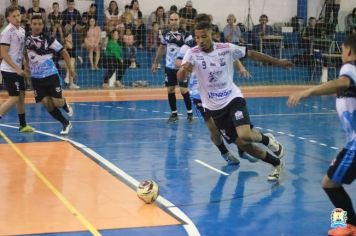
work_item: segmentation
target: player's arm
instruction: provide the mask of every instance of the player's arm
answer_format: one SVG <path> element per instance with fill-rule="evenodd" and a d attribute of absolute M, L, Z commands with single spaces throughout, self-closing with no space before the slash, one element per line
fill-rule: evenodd
<path fill-rule="evenodd" d="M 293 66 L 293 65 L 290 61 L 283 59 L 278 59 L 270 56 L 266 54 L 262 53 L 252 50 L 248 50 L 247 54 L 251 59 L 265 63 L 269 63 L 280 67 L 289 68 Z"/>
<path fill-rule="evenodd" d="M 241 62 L 240 60 L 235 60 L 234 63 L 234 65 L 237 71 L 239 71 L 240 75 L 245 78 L 251 78 L 251 75 L 244 66 Z"/>
<path fill-rule="evenodd" d="M 74 68 L 72 66 L 70 56 L 66 49 L 63 48 L 60 53 L 64 60 L 68 69 L 70 76 L 74 78 L 76 75 L 74 71 Z"/>
<path fill-rule="evenodd" d="M 9 45 L 7 45 L 1 44 L 0 47 L 2 59 L 6 61 L 6 63 L 12 67 L 16 72 L 18 75 L 22 76 L 24 75 L 24 71 L 15 64 L 11 58 L 8 52 L 9 50 Z"/>
<path fill-rule="evenodd" d="M 350 87 L 351 83 L 351 79 L 345 76 L 340 76 L 338 79 L 329 81 L 329 82 L 320 85 L 309 89 L 294 93 L 293 94 L 289 96 L 288 102 L 287 103 L 289 107 L 294 106 L 303 98 L 307 98 L 311 96 L 328 95 L 337 93 L 343 91 L 349 87 Z"/>
<path fill-rule="evenodd" d="M 26 77 L 30 77 L 31 75 L 31 73 L 29 65 L 29 58 L 27 53 L 25 49 L 25 51 L 24 55 L 23 60 L 24 76 Z"/>
<path fill-rule="evenodd" d="M 151 70 L 153 73 L 156 72 L 158 65 L 161 60 L 162 56 L 165 54 L 166 50 L 166 45 L 161 44 L 157 49 L 155 58 L 152 65 Z"/>

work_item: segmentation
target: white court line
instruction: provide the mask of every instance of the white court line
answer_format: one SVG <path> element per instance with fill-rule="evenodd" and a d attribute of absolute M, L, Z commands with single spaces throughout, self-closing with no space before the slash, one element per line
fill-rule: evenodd
<path fill-rule="evenodd" d="M 221 171 L 210 165 L 204 162 L 197 159 L 194 160 L 194 161 L 212 170 L 222 174 L 226 176 L 230 175 L 229 174 L 225 172 Z"/>
<path fill-rule="evenodd" d="M 89 155 L 111 171 L 127 181 L 133 186 L 138 186 L 139 182 L 131 176 L 103 157 L 90 148 L 89 148 L 82 144 L 68 138 L 49 133 L 37 130 L 34 132 L 37 133 L 49 136 L 54 137 L 61 140 L 70 142 L 70 143 Z M 196 226 L 186 214 L 172 203 L 160 195 L 156 200 L 159 204 L 163 206 L 174 215 L 181 220 L 186 223 L 182 225 L 186 231 L 189 236 L 201 236 Z M 0 126 L 17 129 L 19 127 L 2 124 Z"/>

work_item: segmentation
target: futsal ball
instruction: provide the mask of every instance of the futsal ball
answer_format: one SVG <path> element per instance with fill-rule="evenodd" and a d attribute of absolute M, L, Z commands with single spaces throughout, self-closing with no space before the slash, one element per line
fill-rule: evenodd
<path fill-rule="evenodd" d="M 148 204 L 154 202 L 157 198 L 159 195 L 159 187 L 156 182 L 155 182 L 152 180 L 145 180 L 141 182 L 140 182 L 138 186 L 136 191 L 139 198 Z"/>

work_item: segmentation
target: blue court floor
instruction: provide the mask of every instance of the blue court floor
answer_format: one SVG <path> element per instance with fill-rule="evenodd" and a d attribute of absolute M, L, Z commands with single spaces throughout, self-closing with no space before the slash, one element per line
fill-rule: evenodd
<path fill-rule="evenodd" d="M 94 160 L 116 176 L 115 167 L 123 171 L 126 177 L 116 175 L 119 179 L 134 187 L 131 177 L 135 180 L 153 179 L 159 184 L 161 196 L 173 205 L 167 205 L 164 201 L 156 203 L 168 212 L 174 206 L 185 214 L 187 218 L 180 219 L 187 224 L 180 226 L 108 230 L 100 231 L 101 235 L 202 235 L 207 236 L 242 235 L 285 236 L 289 235 L 318 236 L 326 235 L 330 225 L 330 215 L 333 207 L 321 187 L 320 183 L 330 163 L 343 146 L 345 139 L 335 109 L 335 97 L 321 97 L 304 101 L 295 108 L 288 108 L 286 104 L 287 98 L 247 98 L 251 121 L 258 130 L 272 133 L 285 147 L 285 166 L 284 173 L 279 183 L 268 182 L 266 178 L 271 169 L 269 165 L 260 161 L 253 163 L 242 159 L 239 166 L 228 166 L 210 140 L 208 131 L 202 119 L 197 118 L 195 123 L 189 124 L 186 120 L 185 108 L 182 101 L 178 100 L 178 109 L 181 114 L 178 124 L 167 124 L 166 120 L 169 115 L 168 101 L 111 102 L 95 103 L 74 103 L 75 114 L 72 119 L 73 128 L 68 138 L 88 148 L 108 162 L 98 159 Z M 58 135 L 61 128 L 59 124 L 53 121 L 40 105 L 31 104 L 26 107 L 28 122 L 43 133 L 21 135 L 11 126 L 17 126 L 17 116 L 14 109 L 1 120 L 0 128 L 14 143 L 23 142 L 58 141 L 57 137 L 48 134 Z M 356 187 L 351 185 L 345 187 L 356 205 Z M 90 235 L 89 231 L 68 233 L 46 234 L 67 236 Z M 231 144 L 228 148 L 237 155 L 237 148 Z M 188 229 L 184 225 L 194 226 L 199 233 Z M 1 138 L 0 143 L 6 143 Z"/>

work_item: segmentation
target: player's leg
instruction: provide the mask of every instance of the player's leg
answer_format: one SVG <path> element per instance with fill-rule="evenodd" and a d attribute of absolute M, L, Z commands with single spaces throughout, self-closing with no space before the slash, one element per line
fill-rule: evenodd
<path fill-rule="evenodd" d="M 180 91 L 184 101 L 187 111 L 187 118 L 188 122 L 192 123 L 194 119 L 193 117 L 192 104 L 188 88 L 188 82 L 187 80 L 185 81 L 179 82 Z"/>
<path fill-rule="evenodd" d="M 9 95 L 9 97 L 0 107 L 0 117 L 4 115 L 15 105 L 17 110 L 20 125 L 19 130 L 21 132 L 33 132 L 35 128 L 33 128 L 26 123 L 25 106 L 24 100 L 25 96 L 25 86 L 24 77 L 20 76 L 15 73 L 1 71 L 3 76 L 5 85 Z"/>
<path fill-rule="evenodd" d="M 239 164 L 240 161 L 228 150 L 218 129 L 215 124 L 213 119 L 210 117 L 209 119 L 205 121 L 205 123 L 208 128 L 210 135 L 210 137 L 212 141 L 219 150 L 221 154 L 222 158 L 230 164 L 234 165 Z"/>
<path fill-rule="evenodd" d="M 175 88 L 177 84 L 177 80 L 175 70 L 167 68 L 165 68 L 165 85 L 167 88 L 168 100 L 171 111 L 171 114 L 167 122 L 172 123 L 177 122 L 178 120 L 178 115 L 176 103 L 176 99 Z"/>
<path fill-rule="evenodd" d="M 342 184 L 351 184 L 356 178 L 356 151 L 352 150 L 343 149 L 332 163 L 322 181 L 322 186 L 324 190 L 335 207 L 336 208 L 340 208 L 347 212 L 347 227 L 343 228 L 337 228 L 329 230 L 328 235 L 356 235 L 356 216 L 352 201 L 348 193 L 344 189 Z"/>
<path fill-rule="evenodd" d="M 72 127 L 72 126 L 69 120 L 64 117 L 60 110 L 56 107 L 55 103 L 51 97 L 47 96 L 41 100 L 42 103 L 46 108 L 49 114 L 55 119 L 61 123 L 63 127 L 61 132 L 60 133 L 60 134 L 65 135 L 67 135 L 71 129 Z"/>
<path fill-rule="evenodd" d="M 273 138 L 265 135 L 251 128 L 251 123 L 248 110 L 246 106 L 246 101 L 242 98 L 236 98 L 230 102 L 229 107 L 229 116 L 235 128 L 238 137 L 234 141 L 241 149 L 245 151 L 252 156 L 263 161 L 272 165 L 273 167 L 272 172 L 268 175 L 268 180 L 278 180 L 281 172 L 283 168 L 283 164 L 280 159 L 283 157 L 283 149 L 281 145 Z M 274 155 L 271 154 L 264 149 L 254 144 L 257 142 L 262 143 L 270 147 L 273 143 L 273 148 L 277 148 L 279 150 L 273 149 Z"/>

